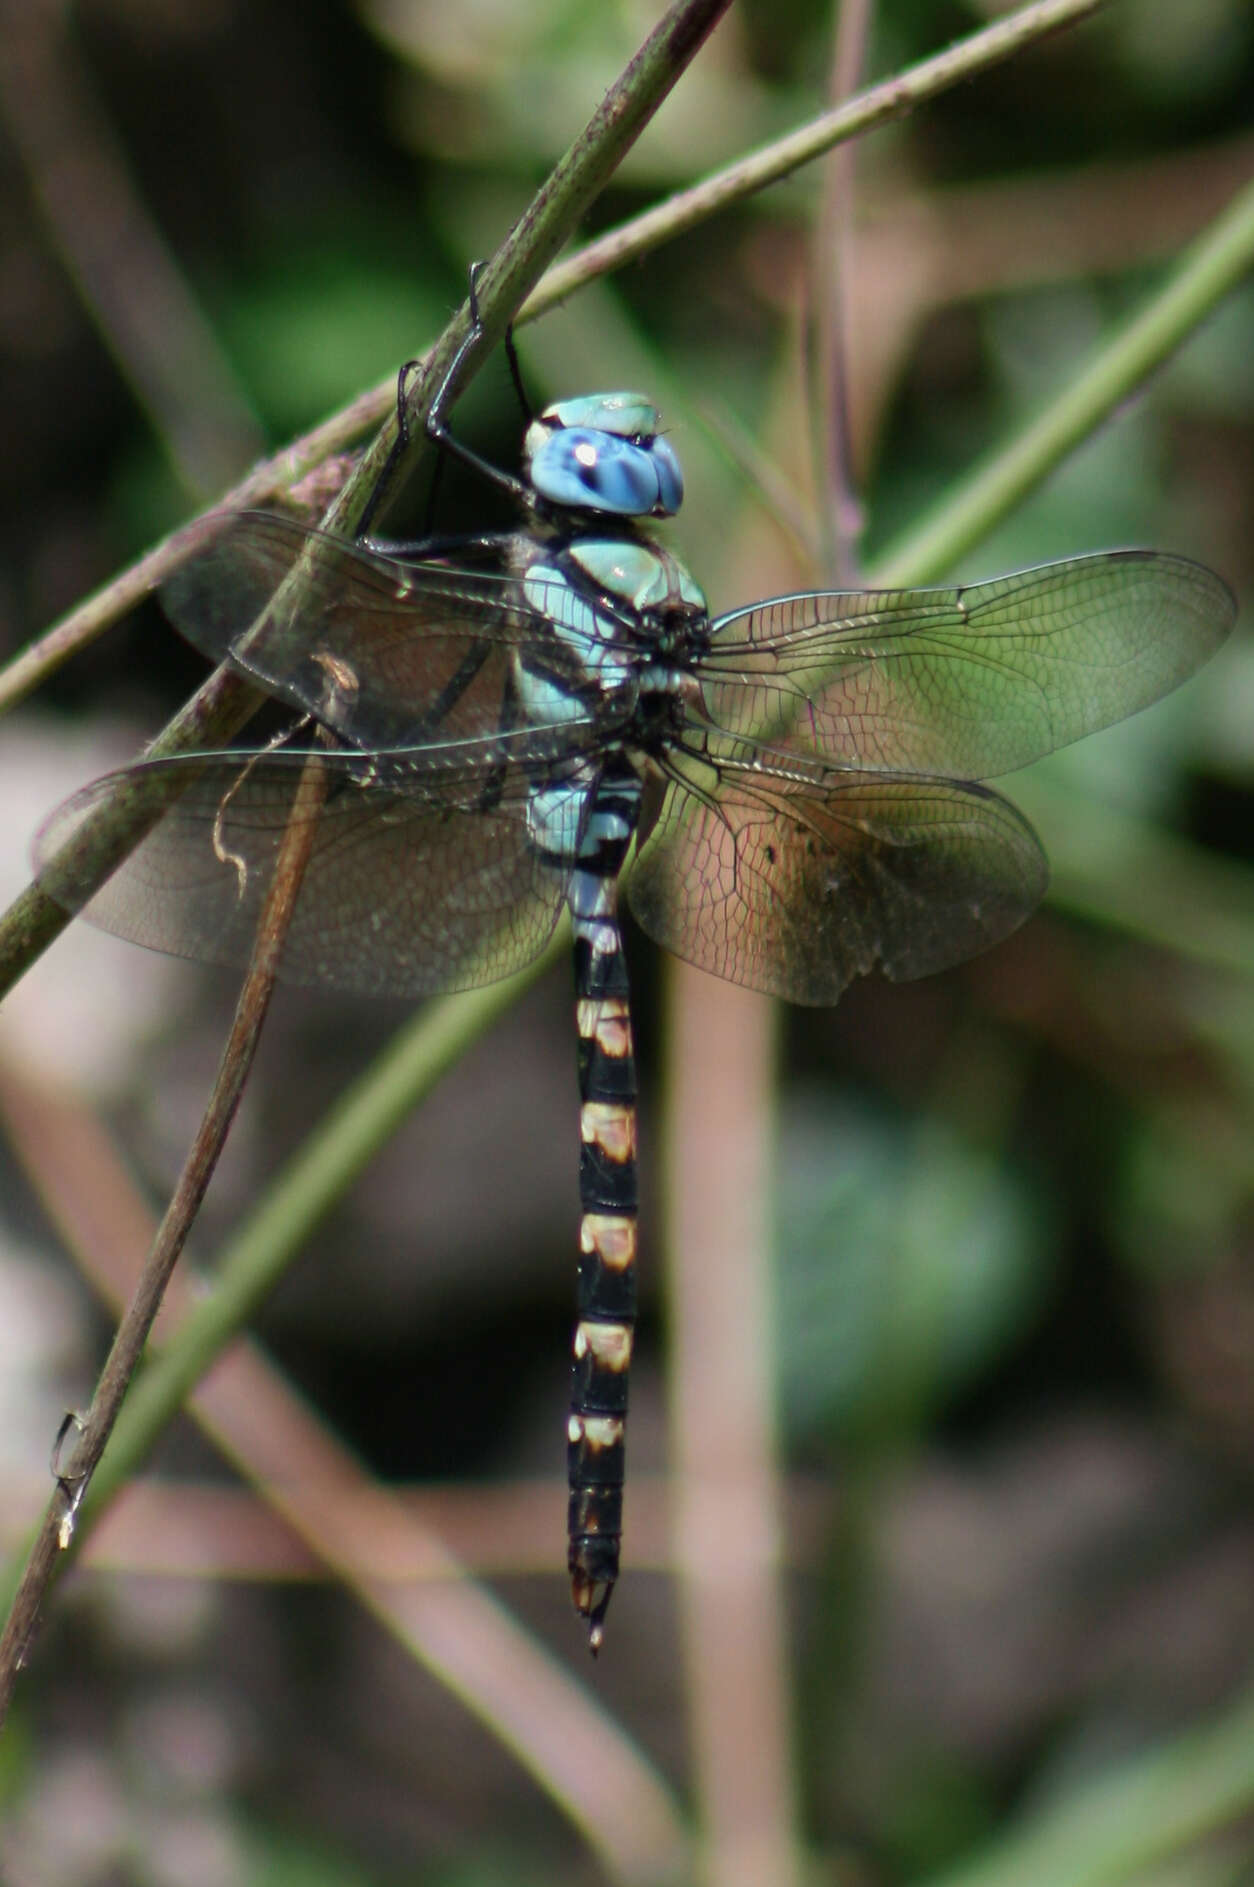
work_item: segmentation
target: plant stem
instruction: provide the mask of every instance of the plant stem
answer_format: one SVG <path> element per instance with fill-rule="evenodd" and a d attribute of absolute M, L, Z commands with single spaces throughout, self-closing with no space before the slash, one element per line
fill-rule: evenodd
<path fill-rule="evenodd" d="M 886 586 L 933 582 L 988 533 L 1106 420 L 1202 323 L 1254 264 L 1254 182 L 1247 185 L 1185 253 L 1168 279 L 1056 397 L 1017 436 L 978 465 L 962 485 L 877 559 L 872 580 Z"/>

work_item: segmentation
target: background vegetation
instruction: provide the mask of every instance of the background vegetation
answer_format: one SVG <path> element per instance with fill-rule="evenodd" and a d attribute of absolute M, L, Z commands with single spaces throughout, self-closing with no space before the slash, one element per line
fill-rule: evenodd
<path fill-rule="evenodd" d="M 1243 634 L 1178 698 L 1010 783 L 1055 861 L 1055 893 L 1042 914 L 992 956 L 915 987 L 857 986 L 836 1011 L 782 1017 L 774 1121 L 775 1389 L 784 1441 L 792 1792 L 813 1877 L 844 1882 L 1229 1882 L 1253 1867 L 1254 1002 L 1253 669 Z M 0 516 L 0 653 L 7 654 L 274 449 L 424 347 L 660 9 L 569 0 L 321 0 L 91 0 L 73 14 L 1 7 L 0 356 L 6 436 Z M 54 1603 L 0 1753 L 0 1870 L 30 1882 L 526 1882 L 648 1877 L 649 1859 L 588 1849 L 534 1739 L 502 1738 L 424 1671 L 224 1465 L 188 1421 Z M 575 1222 L 575 1110 L 567 976 L 553 972 L 469 1051 L 314 1236 L 257 1325 L 270 1355 L 371 1469 L 437 1524 L 634 1746 L 598 1756 L 606 1801 L 644 1802 L 650 1766 L 705 1819 L 716 1815 L 668 1542 L 660 1153 L 669 972 L 634 938 L 644 1099 L 645 1313 L 632 1423 L 625 1576 L 595 1672 L 571 1617 L 561 1565 L 561 1443 Z M 845 260 L 849 427 L 865 569 L 1067 386 L 1251 175 L 1254 19 L 1243 0 L 1119 3 L 858 146 Z M 63 1400 L 83 1400 L 109 1324 L 66 1258 L 67 1217 L 132 1250 L 133 1209 L 89 1127 L 100 1118 L 145 1198 L 160 1206 L 193 1132 L 234 996 L 232 981 L 73 934 L 31 975 L 4 1018 L 0 1096 L 13 1136 L 0 1192 L 0 1514 L 13 1552 L 44 1499 L 47 1442 Z M 816 423 L 801 360 L 826 233 L 819 176 L 803 173 L 574 299 L 519 335 L 534 397 L 638 384 L 662 403 L 690 477 L 677 539 L 717 607 L 815 580 Z M 1197 557 L 1254 592 L 1254 300 L 1248 280 L 1147 388 L 960 562 L 965 576 L 1117 543 L 1151 543 Z M 833 18 L 827 0 L 743 0 L 724 22 L 594 214 L 602 227 L 817 111 L 829 80 Z M 84 778 L 131 757 L 203 673 L 148 602 L 8 719 L 0 746 L 10 888 L 37 820 Z M 276 1004 L 245 1109 L 197 1232 L 205 1260 L 403 1017 L 397 1009 L 284 994 Z M 882 0 L 863 71 L 884 76 L 980 24 L 988 8 Z M 517 454 L 518 415 L 499 360 L 458 410 L 458 429 L 501 463 Z M 440 528 L 482 525 L 478 491 L 447 480 Z M 722 1878 L 773 1879 L 731 1820 Z M 765 1706 L 747 1693 L 737 1725 L 752 1756 Z M 27 1144 L 32 1137 L 66 1156 L 52 1177 Z"/>

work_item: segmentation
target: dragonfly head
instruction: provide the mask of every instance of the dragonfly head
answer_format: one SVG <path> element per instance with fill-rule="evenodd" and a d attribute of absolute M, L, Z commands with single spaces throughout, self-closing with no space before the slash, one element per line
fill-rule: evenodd
<path fill-rule="evenodd" d="M 675 514 L 683 499 L 683 480 L 678 460 L 668 440 L 659 434 L 658 410 L 639 394 L 619 392 L 581 397 L 551 404 L 530 424 L 523 449 L 526 476 L 537 496 L 551 505 L 624 517 L 663 517 Z"/>

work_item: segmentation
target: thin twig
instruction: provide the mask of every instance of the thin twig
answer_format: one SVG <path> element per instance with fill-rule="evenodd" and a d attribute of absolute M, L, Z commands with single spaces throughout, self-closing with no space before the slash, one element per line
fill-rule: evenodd
<path fill-rule="evenodd" d="M 561 926 L 550 948 L 517 978 L 428 1002 L 391 1042 L 376 1062 L 346 1091 L 266 1189 L 216 1257 L 213 1294 L 198 1302 L 166 1349 L 145 1370 L 128 1400 L 108 1455 L 98 1473 L 84 1518 L 104 1505 L 126 1479 L 139 1468 L 182 1403 L 232 1338 L 246 1326 L 319 1222 L 349 1190 L 384 1144 L 465 1052 L 516 1000 L 520 989 L 538 978 L 569 950 L 569 936 Z"/>
<path fill-rule="evenodd" d="M 1105 420 L 1197 329 L 1224 297 L 1254 268 L 1254 183 L 1248 183 L 1180 258 L 1166 282 L 1151 294 L 1133 316 L 1099 346 L 1088 363 L 1007 444 L 987 456 L 955 491 L 877 558 L 872 581 L 888 586 L 933 582 L 984 536 Z"/>
<path fill-rule="evenodd" d="M 824 184 L 814 243 L 813 291 L 810 330 L 810 373 L 818 436 L 817 471 L 820 485 L 819 520 L 824 546 L 824 580 L 845 589 L 859 582 L 856 548 L 863 526 L 863 511 L 857 495 L 851 447 L 849 389 L 854 369 L 850 345 L 850 313 L 856 144 L 845 142 L 830 154 L 823 168 Z M 846 0 L 840 9 L 832 66 L 831 95 L 838 106 L 852 92 L 862 68 L 871 24 L 872 0 Z"/>
<path fill-rule="evenodd" d="M 478 275 L 477 292 L 485 345 L 463 361 L 462 385 L 493 337 L 500 338 L 524 296 L 566 240 L 731 0 L 680 0 L 656 28 L 493 257 Z M 261 697 L 239 673 L 219 669 L 149 747 L 149 758 L 201 751 L 208 721 L 212 739 L 225 739 L 247 721 Z M 75 831 L 73 856 L 58 859 L 68 876 L 81 885 L 101 881 L 150 825 L 155 810 L 133 792 L 124 803 L 104 803 Z M 70 916 L 33 885 L 0 918 L 0 996 L 64 927 Z M 326 525 L 351 536 L 382 468 L 394 455 L 397 428 L 394 387 L 385 406 L 389 417 L 333 504 Z M 428 446 L 422 423 L 469 326 L 468 306 L 450 324 L 431 351 L 408 406 L 412 441 L 404 469 L 411 470 Z M 144 561 L 151 581 L 171 568 L 190 543 L 206 541 L 202 523 L 176 535 L 177 554 L 164 545 Z M 293 614 L 298 613 L 308 568 L 303 559 L 289 574 L 273 602 Z M 114 604 L 134 584 L 131 572 L 129 585 L 110 586 Z M 67 623 L 56 632 L 60 651 L 67 651 Z M 100 863 L 100 877 L 89 881 L 86 860 Z"/>
<path fill-rule="evenodd" d="M 767 1201 L 775 1010 L 760 999 L 677 963 L 668 967 L 665 1227 L 677 1600 L 704 1877 L 722 1887 L 797 1887 L 805 1871 L 798 1840 L 781 1539 L 782 1490 L 771 1393 L 775 1375 Z M 810 333 L 821 476 L 829 499 L 821 507 L 827 582 L 847 587 L 857 529 L 847 454 L 844 387 L 848 365 L 843 270 L 849 251 L 855 145 L 846 144 L 829 158 L 816 234 Z M 841 6 L 832 84 L 837 100 L 853 91 L 865 51 L 871 0 Z M 746 1719 L 756 1726 L 751 1740 L 742 1735 Z"/>
<path fill-rule="evenodd" d="M 584 1837 L 610 1880 L 633 1885 L 688 1878 L 688 1840 L 681 1807 L 655 1767 L 590 1693 L 461 1564 L 449 1547 L 443 1496 L 414 1500 L 379 1485 L 285 1380 L 257 1343 L 240 1337 L 187 1396 L 187 1412 L 275 1516 L 276 1548 L 288 1572 L 306 1569 L 335 1577 L 406 1652 L 460 1700 Z M 0 1080 L 0 1103 L 20 1157 L 85 1276 L 108 1304 L 125 1299 L 132 1274 L 124 1256 L 146 1243 L 145 1206 L 112 1146 L 86 1111 L 6 1075 Z M 211 1289 L 183 1265 L 172 1279 L 155 1337 L 172 1351 L 222 1287 L 216 1271 Z M 137 1382 L 79 1519 L 83 1538 L 90 1534 L 92 1511 L 103 1508 L 124 1428 L 167 1353 L 160 1351 Z M 491 1525 L 496 1554 L 511 1536 L 498 1508 L 481 1513 L 482 1490 L 475 1489 L 476 1535 Z M 530 1496 L 558 1525 L 566 1493 L 554 1482 Z M 132 1482 L 128 1499 L 147 1490 L 158 1503 L 164 1490 L 154 1484 Z M 199 1488 L 197 1494 L 231 1505 L 227 1490 Z M 224 1520 L 214 1535 L 221 1546 L 232 1536 Z M 67 1168 L 83 1196 L 75 1206 Z M 106 1231 L 96 1202 L 108 1199 Z"/>
<path fill-rule="evenodd" d="M 172 1271 L 189 1234 L 243 1092 L 274 987 L 281 950 L 317 830 L 318 811 L 326 790 L 326 772 L 315 755 L 303 771 L 260 920 L 255 947 L 205 1114 L 112 1345 L 71 1458 L 58 1472 L 58 1481 L 28 1559 L 0 1640 L 0 1725 L 5 1719 L 20 1667 L 26 1660 L 47 1590 L 73 1554 L 78 1510 L 115 1424 Z"/>
<path fill-rule="evenodd" d="M 1106 0 L 1038 0 L 1017 12 L 812 120 L 809 124 L 739 160 L 605 235 L 552 271 L 520 311 L 515 325 L 522 325 L 566 298 L 587 280 L 636 260 L 662 243 L 676 239 L 720 211 L 785 178 L 845 140 L 907 115 L 927 100 L 1020 51 L 1024 46 L 1093 14 Z"/>
<path fill-rule="evenodd" d="M 578 135 L 498 248 L 475 276 L 478 341 L 462 352 L 473 325 L 469 301 L 424 358 L 422 374 L 410 377 L 406 393 L 409 451 L 397 458 L 398 416 L 392 411 L 326 518 L 327 528 L 351 536 L 385 466 L 394 471 L 398 488 L 431 446 L 423 430 L 438 391 L 454 401 L 500 341 L 551 263 L 595 201 L 728 6 L 731 0 L 680 0 L 666 14 L 600 102 L 584 130 Z M 452 384 L 445 383 L 455 359 L 458 367 Z"/>
<path fill-rule="evenodd" d="M 222 744 L 246 722 L 265 696 L 239 672 L 223 666 L 216 670 L 178 712 L 148 750 L 149 758 L 204 751 Z M 162 806 L 158 781 L 134 781 L 100 816 L 82 822 L 72 842 L 74 860 L 90 861 L 94 883 L 102 882 L 158 817 Z M 71 914 L 34 883 L 27 887 L 0 918 L 0 998 L 71 921 Z M 86 884 L 85 868 L 76 874 Z M 64 865 L 70 854 L 60 854 Z"/>
<path fill-rule="evenodd" d="M 777 1005 L 682 964 L 671 964 L 668 976 L 664 1201 L 675 1572 L 697 1810 L 704 1843 L 702 1879 L 722 1887 L 799 1887 L 806 1870 L 797 1839 L 786 1613 L 782 1586 L 781 1491 L 773 1414 L 774 1355 L 767 1199 Z"/>
<path fill-rule="evenodd" d="M 683 234 L 718 211 L 784 177 L 841 142 L 889 122 L 1010 55 L 1027 42 L 1079 20 L 1102 4 L 1102 0 L 1040 0 L 1032 5 L 859 95 L 853 100 L 600 237 L 546 273 L 513 316 L 515 327 L 540 318 L 583 286 Z M 181 529 L 163 540 L 134 565 L 93 594 L 0 671 L 0 713 L 7 711 L 169 575 L 187 553 L 189 532 Z M 220 509 L 232 511 L 266 503 L 310 473 L 332 455 L 343 452 L 394 413 L 396 382 L 391 374 L 321 424 L 263 462 L 220 500 Z M 421 358 L 424 365 L 453 358 L 463 315 Z M 497 310 L 493 279 L 487 268 L 483 273 L 483 313 L 491 312 L 491 331 L 496 333 Z M 376 454 L 381 465 L 395 434 Z M 428 372 L 423 383 L 434 387 L 439 375 Z"/>

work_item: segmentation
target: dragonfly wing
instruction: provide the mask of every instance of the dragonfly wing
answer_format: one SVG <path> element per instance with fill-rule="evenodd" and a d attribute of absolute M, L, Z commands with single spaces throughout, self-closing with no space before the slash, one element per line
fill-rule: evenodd
<path fill-rule="evenodd" d="M 645 932 L 679 957 L 734 982 L 802 1004 L 830 1005 L 854 978 L 877 969 L 893 980 L 911 980 L 953 965 L 1007 937 L 1030 914 L 1044 893 L 1049 872 L 1039 841 L 1026 819 L 991 787 L 947 780 L 816 768 L 808 781 L 771 778 L 739 766 L 714 765 L 679 758 L 660 814 L 644 841 L 626 888 L 633 911 Z"/>
<path fill-rule="evenodd" d="M 1153 552 L 1121 551 L 1067 560 L 961 588 L 889 592 L 820 593 L 779 598 L 720 618 L 700 667 L 705 711 L 716 727 L 768 746 L 809 753 L 837 764 L 980 779 L 1000 776 L 1150 705 L 1195 671 L 1225 639 L 1235 618 L 1235 600 L 1219 577 L 1189 560 Z"/>
<path fill-rule="evenodd" d="M 227 754 L 145 763 L 94 782 L 55 811 L 35 842 L 39 884 L 53 899 L 109 932 L 171 954 L 239 968 L 246 964 L 286 831 L 292 819 L 316 818 L 317 830 L 280 964 L 283 981 L 368 994 L 410 996 L 489 983 L 522 967 L 542 950 L 561 910 L 570 871 L 537 851 L 528 826 L 525 782 L 517 772 L 467 780 L 458 794 L 442 776 L 438 797 L 394 766 L 385 782 L 372 762 L 342 752 L 305 755 L 287 751 L 261 755 Z M 151 806 L 154 824 L 99 888 L 90 846 L 94 816 L 120 792 Z M 304 812 L 297 797 L 307 762 L 329 770 L 325 798 Z"/>
<path fill-rule="evenodd" d="M 541 645 L 557 682 L 579 677 L 574 658 L 540 615 L 520 605 L 514 581 L 500 572 L 401 561 L 272 513 L 245 512 L 210 521 L 211 537 L 162 585 L 161 602 L 171 620 L 186 638 L 212 660 L 231 660 L 282 699 L 317 718 L 358 748 L 413 747 L 478 739 L 497 731 L 508 712 L 515 656 L 521 646 Z M 572 728 L 581 717 L 577 701 L 562 700 L 562 723 Z"/>

